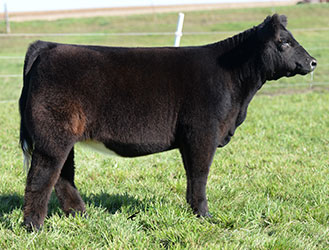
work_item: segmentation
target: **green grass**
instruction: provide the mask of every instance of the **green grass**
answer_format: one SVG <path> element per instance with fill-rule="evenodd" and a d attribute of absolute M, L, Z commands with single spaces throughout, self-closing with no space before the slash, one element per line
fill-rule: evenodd
<path fill-rule="evenodd" d="M 230 144 L 218 150 L 211 168 L 207 189 L 211 219 L 199 219 L 194 216 L 185 201 L 186 178 L 179 153 L 174 151 L 133 159 L 111 158 L 76 146 L 77 185 L 87 206 L 88 217 L 66 218 L 60 209 L 55 196 L 51 198 L 48 215 L 43 230 L 29 234 L 21 225 L 23 199 L 26 176 L 22 167 L 22 154 L 18 146 L 19 122 L 17 102 L 22 86 L 20 78 L 0 78 L 0 249 L 223 249 L 329 249 L 329 92 L 327 87 L 264 88 L 251 103 L 246 120 L 236 133 Z M 68 19 L 50 22 L 34 22 L 12 23 L 12 32 L 116 32 L 175 31 L 177 13 L 139 16 Z M 204 11 L 187 13 L 184 26 L 184 31 L 208 31 L 235 30 L 240 31 L 258 23 L 267 15 L 273 13 L 273 8 L 255 8 L 257 9 Z M 292 29 L 316 27 L 327 27 L 329 22 L 329 5 L 307 5 L 275 8 L 276 12 L 288 14 L 289 25 Z M 173 36 L 148 36 L 144 37 L 56 37 L 46 39 L 62 42 L 136 46 L 165 46 L 173 44 Z M 28 45 L 34 38 L 8 38 L 0 37 L 0 56 L 23 56 Z M 299 31 L 292 34 L 307 48 L 328 47 L 329 31 Z M 328 82 L 329 50 L 309 50 L 318 59 L 319 65 L 314 75 L 314 80 Z M 226 38 L 229 34 L 204 36 L 182 36 L 183 45 L 203 44 Z M 22 60 L 0 60 L 0 74 L 22 74 Z M 295 83 L 311 81 L 309 75 L 304 77 L 286 78 L 276 82 L 286 83 L 291 86 Z M 2 102 L 7 100 L 16 100 L 13 102 Z"/>

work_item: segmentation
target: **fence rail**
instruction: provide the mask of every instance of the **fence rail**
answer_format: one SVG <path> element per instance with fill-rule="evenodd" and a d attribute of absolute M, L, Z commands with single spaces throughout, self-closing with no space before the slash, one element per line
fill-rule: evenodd
<path fill-rule="evenodd" d="M 22 77 L 22 74 L 10 74 L 6 75 L 0 75 L 0 78 L 18 78 Z"/>
<path fill-rule="evenodd" d="M 69 36 L 73 37 L 78 36 L 87 36 L 85 37 L 94 36 L 162 36 L 160 35 L 167 36 L 174 36 L 176 32 L 137 32 L 115 33 L 110 33 L 105 32 L 101 33 L 4 33 L 0 34 L 0 37 L 57 37 L 62 37 Z M 240 30 L 230 30 L 228 31 L 222 31 L 200 32 L 182 32 L 182 35 L 208 35 L 229 34 L 243 32 Z M 301 28 L 291 29 L 289 30 L 295 32 L 314 31 L 328 31 L 329 27 L 320 27 L 316 28 Z"/>

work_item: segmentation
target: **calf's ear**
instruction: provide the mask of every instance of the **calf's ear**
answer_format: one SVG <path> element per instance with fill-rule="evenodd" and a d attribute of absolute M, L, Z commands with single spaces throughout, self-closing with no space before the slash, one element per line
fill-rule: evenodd
<path fill-rule="evenodd" d="M 287 27 L 287 17 L 284 15 L 280 15 L 280 20 L 281 24 L 285 27 Z"/>
<path fill-rule="evenodd" d="M 261 25 L 258 26 L 258 37 L 261 41 L 266 42 L 270 40 L 275 40 L 279 39 L 279 34 L 281 23 L 281 18 L 279 15 L 275 14 L 272 16 L 268 16 Z"/>

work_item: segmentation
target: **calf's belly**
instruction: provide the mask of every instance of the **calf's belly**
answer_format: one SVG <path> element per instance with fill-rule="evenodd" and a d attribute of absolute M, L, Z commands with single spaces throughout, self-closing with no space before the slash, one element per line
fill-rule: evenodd
<path fill-rule="evenodd" d="M 159 143 L 146 143 L 148 144 L 140 143 L 131 143 L 107 142 L 105 143 L 94 140 L 87 140 L 78 143 L 85 148 L 88 148 L 104 154 L 112 156 L 127 157 L 135 157 L 147 155 L 167 151 L 176 148 L 175 144 L 169 144 L 171 145 Z"/>
<path fill-rule="evenodd" d="M 108 148 L 101 142 L 100 142 L 93 140 L 86 140 L 88 141 L 79 142 L 79 145 L 84 146 L 82 147 L 87 148 L 98 152 L 101 153 L 112 156 L 120 156 L 115 152 L 113 151 Z"/>

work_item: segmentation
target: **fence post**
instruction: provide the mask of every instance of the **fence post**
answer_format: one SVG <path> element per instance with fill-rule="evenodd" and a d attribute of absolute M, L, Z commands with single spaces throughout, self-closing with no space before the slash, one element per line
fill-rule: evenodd
<path fill-rule="evenodd" d="M 178 21 L 177 25 L 177 29 L 175 33 L 175 40 L 174 45 L 175 47 L 179 47 L 180 43 L 180 38 L 181 40 L 183 26 L 184 18 L 184 13 L 179 13 Z"/>
<path fill-rule="evenodd" d="M 6 33 L 10 33 L 11 32 L 10 29 L 9 17 L 7 8 L 7 4 L 5 2 L 4 5 L 4 12 L 6 27 Z"/>
<path fill-rule="evenodd" d="M 310 75 L 310 88 L 314 87 L 313 86 L 314 72 L 313 70 Z"/>

